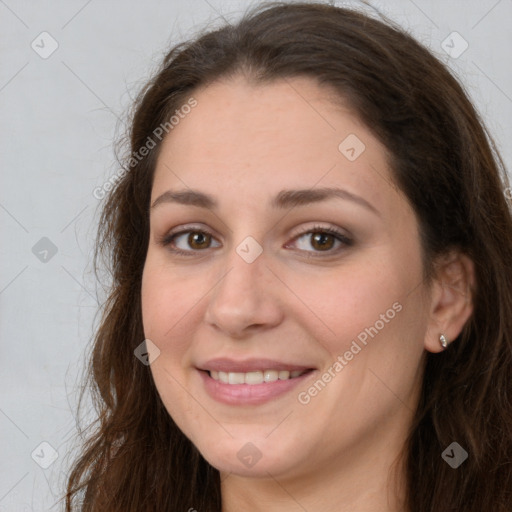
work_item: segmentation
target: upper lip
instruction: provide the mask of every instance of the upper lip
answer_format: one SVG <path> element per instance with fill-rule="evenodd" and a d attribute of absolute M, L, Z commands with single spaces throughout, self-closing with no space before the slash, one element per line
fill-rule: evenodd
<path fill-rule="evenodd" d="M 244 373 L 254 371 L 271 369 L 281 371 L 287 370 L 292 371 L 298 371 L 313 369 L 313 367 L 301 365 L 265 358 L 250 359 L 237 361 L 229 358 L 214 358 L 198 366 L 198 369 L 209 371 L 220 371 L 228 373 L 237 373 L 235 372 Z"/>

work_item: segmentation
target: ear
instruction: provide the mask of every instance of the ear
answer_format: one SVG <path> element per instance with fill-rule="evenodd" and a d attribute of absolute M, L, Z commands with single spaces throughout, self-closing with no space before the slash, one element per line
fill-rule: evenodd
<path fill-rule="evenodd" d="M 442 333 L 450 343 L 459 335 L 473 311 L 475 281 L 474 262 L 466 255 L 457 251 L 453 251 L 441 257 L 435 264 L 436 270 L 431 290 L 431 298 L 429 308 L 430 317 L 424 342 L 426 350 L 436 353 L 444 350 L 440 342 L 439 338 Z"/>

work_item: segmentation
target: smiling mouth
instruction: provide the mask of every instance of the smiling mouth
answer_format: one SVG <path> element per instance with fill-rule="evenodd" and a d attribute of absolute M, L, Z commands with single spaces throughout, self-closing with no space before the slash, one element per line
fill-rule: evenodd
<path fill-rule="evenodd" d="M 206 373 L 214 380 L 226 384 L 236 385 L 239 384 L 256 385 L 266 383 L 270 383 L 278 381 L 291 380 L 302 376 L 313 371 L 313 369 L 297 370 L 292 371 L 284 370 L 279 370 L 268 369 L 264 370 L 260 370 L 247 372 L 227 372 L 212 370 L 210 371 L 206 370 Z"/>

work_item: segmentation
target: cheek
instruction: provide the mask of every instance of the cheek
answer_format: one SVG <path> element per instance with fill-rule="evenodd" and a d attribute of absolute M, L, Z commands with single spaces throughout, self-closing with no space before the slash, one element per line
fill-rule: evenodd
<path fill-rule="evenodd" d="M 200 304 L 201 297 L 204 297 L 205 291 L 193 286 L 194 279 L 181 277 L 170 269 L 152 263 L 150 259 L 146 263 L 142 279 L 141 295 L 143 324 L 145 336 L 155 342 L 166 359 L 171 353 L 174 359 L 183 355 L 187 348 L 187 326 L 192 325 L 190 320 Z"/>
<path fill-rule="evenodd" d="M 353 339 L 365 340 L 373 338 L 369 332 L 393 332 L 408 314 L 417 315 L 415 308 L 405 307 L 421 275 L 421 266 L 408 259 L 410 265 L 406 267 L 396 254 L 391 254 L 383 250 L 377 257 L 373 254 L 371 260 L 354 259 L 335 269 L 323 269 L 319 272 L 300 272 L 283 266 L 278 272 L 285 283 L 290 283 L 290 289 L 270 278 L 267 289 L 280 300 L 276 302 L 275 307 L 282 307 L 285 315 L 315 337 L 333 357 L 349 349 Z M 150 250 L 142 278 L 142 311 L 145 336 L 155 341 L 161 350 L 172 352 L 175 358 L 185 354 L 191 339 L 201 323 L 201 318 L 210 299 L 209 291 L 217 283 L 211 268 L 171 267 L 157 254 Z M 398 308 L 408 311 L 399 313 Z"/>
<path fill-rule="evenodd" d="M 156 388 L 167 410 L 182 431 L 188 432 L 194 423 L 200 424 L 201 417 L 186 390 L 190 376 L 185 370 L 190 362 L 189 354 L 191 335 L 190 326 L 197 323 L 192 317 L 197 310 L 199 298 L 206 293 L 191 285 L 191 279 L 180 278 L 174 271 L 148 257 L 142 279 L 141 296 L 143 325 L 145 337 L 151 340 L 159 349 L 159 355 L 151 364 L 150 368 Z"/>
<path fill-rule="evenodd" d="M 301 306 L 303 327 L 309 331 L 314 332 L 322 339 L 331 356 L 335 357 L 349 349 L 353 340 L 358 339 L 364 344 L 365 339 L 369 339 L 378 331 L 379 336 L 386 332 L 396 331 L 402 322 L 406 304 L 411 297 L 410 293 L 418 279 L 413 271 L 406 273 L 400 269 L 400 264 L 392 255 L 383 253 L 369 261 L 355 260 L 325 274 L 306 278 L 290 274 L 287 281 L 294 283 L 294 292 L 304 306 Z"/>
<path fill-rule="evenodd" d="M 339 411 L 335 404 L 349 393 L 351 397 L 353 412 L 369 421 L 380 414 L 402 407 L 402 402 L 395 397 L 396 392 L 407 404 L 415 394 L 423 352 L 423 339 L 426 327 L 425 305 L 421 293 L 421 264 L 419 259 L 409 258 L 409 268 L 395 255 L 390 254 L 386 257 L 383 253 L 378 264 L 355 267 L 324 286 L 321 293 L 333 299 L 323 302 L 319 293 L 309 298 L 311 302 L 318 305 L 318 314 L 329 328 L 330 335 L 324 338 L 330 356 L 327 368 L 336 375 L 328 392 L 322 398 L 333 416 L 341 420 L 344 413 Z M 338 365 L 333 369 L 336 360 Z"/>

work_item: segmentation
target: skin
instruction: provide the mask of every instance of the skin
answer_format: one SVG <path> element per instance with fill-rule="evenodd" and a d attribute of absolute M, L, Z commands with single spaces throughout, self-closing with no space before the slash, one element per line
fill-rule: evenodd
<path fill-rule="evenodd" d="M 304 77 L 255 86 L 240 76 L 228 81 L 220 81 L 193 92 L 198 104 L 164 139 L 155 174 L 150 204 L 167 190 L 197 189 L 217 198 L 218 210 L 165 202 L 151 210 L 149 243 L 142 284 L 142 308 L 145 336 L 160 349 L 150 367 L 158 391 L 171 417 L 210 463 L 221 471 L 223 512 L 240 510 L 291 511 L 405 511 L 400 502 L 404 487 L 402 467 L 393 465 L 402 447 L 421 387 L 425 351 L 440 352 L 439 334 L 454 340 L 473 310 L 468 286 L 475 281 L 472 261 L 454 252 L 439 261 L 437 278 L 429 288 L 422 278 L 421 251 L 417 220 L 405 196 L 393 185 L 385 148 L 349 109 L 333 104 L 331 91 Z M 194 365 L 220 355 L 240 359 L 267 357 L 317 368 L 301 386 L 262 405 L 226 405 L 209 397 Z M 379 214 L 351 201 L 336 198 L 282 210 L 270 208 L 268 201 L 283 189 L 311 188 L 338 186 L 367 200 Z M 307 391 L 351 346 L 351 342 L 398 302 L 401 307 L 350 361 L 306 405 L 298 401 L 298 393 Z M 192 231 L 207 230 L 213 237 L 191 244 L 186 233 L 174 240 L 174 246 L 194 254 L 180 257 L 158 240 L 179 226 Z M 312 226 L 335 227 L 355 241 L 349 246 L 328 237 L 327 252 L 312 239 Z M 365 150 L 352 162 L 337 147 L 351 133 L 364 142 Z M 264 251 L 249 264 L 235 250 L 248 235 L 254 238 Z M 262 456 L 251 468 L 241 463 L 236 453 L 250 441 Z"/>

